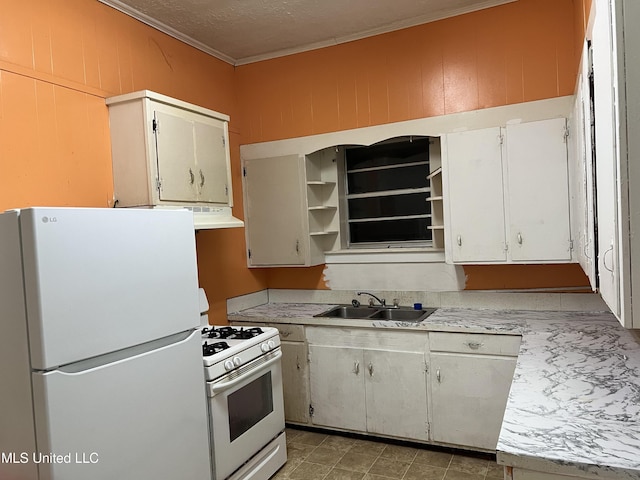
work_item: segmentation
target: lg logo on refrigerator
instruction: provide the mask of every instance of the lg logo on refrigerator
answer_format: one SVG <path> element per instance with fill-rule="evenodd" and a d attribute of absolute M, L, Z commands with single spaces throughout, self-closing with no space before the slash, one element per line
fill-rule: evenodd
<path fill-rule="evenodd" d="M 57 217 L 51 217 L 43 216 L 41 220 L 42 220 L 43 223 L 56 223 L 57 221 Z"/>

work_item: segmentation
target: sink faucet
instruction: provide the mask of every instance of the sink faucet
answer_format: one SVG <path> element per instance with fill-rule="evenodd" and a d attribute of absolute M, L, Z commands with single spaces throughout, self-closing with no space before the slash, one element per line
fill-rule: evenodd
<path fill-rule="evenodd" d="M 374 295 L 374 294 L 367 292 L 356 292 L 356 295 L 359 296 L 363 294 L 370 295 L 368 296 L 373 297 L 369 299 L 369 306 L 374 306 L 374 299 L 378 301 L 381 306 L 386 306 L 386 301 L 385 299 L 381 299 Z"/>

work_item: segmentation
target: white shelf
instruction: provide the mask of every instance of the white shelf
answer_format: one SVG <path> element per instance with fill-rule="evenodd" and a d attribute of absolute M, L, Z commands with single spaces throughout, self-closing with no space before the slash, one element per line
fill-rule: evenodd
<path fill-rule="evenodd" d="M 337 210 L 337 206 L 328 206 L 323 205 L 319 206 L 312 206 L 308 207 L 308 210 L 311 211 L 333 210 Z"/>
<path fill-rule="evenodd" d="M 309 235 L 312 236 L 322 236 L 333 235 L 338 233 L 337 229 L 336 231 L 328 231 L 310 232 Z"/>
<path fill-rule="evenodd" d="M 312 180 L 308 180 L 306 183 L 307 185 L 312 186 L 334 186 L 335 184 L 335 182 L 320 181 Z"/>
<path fill-rule="evenodd" d="M 442 168 L 440 167 L 438 168 L 432 172 L 427 176 L 427 179 L 431 180 L 434 177 L 441 174 L 442 170 Z"/>

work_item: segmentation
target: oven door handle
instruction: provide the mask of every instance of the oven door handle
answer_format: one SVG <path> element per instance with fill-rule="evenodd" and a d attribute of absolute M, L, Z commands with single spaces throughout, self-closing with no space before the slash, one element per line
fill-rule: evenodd
<path fill-rule="evenodd" d="M 210 386 L 209 390 L 212 394 L 216 394 L 228 389 L 242 382 L 247 379 L 248 375 L 241 375 L 236 378 L 230 381 L 217 383 Z M 274 357 L 247 373 L 252 375 L 266 369 L 272 365 L 280 360 L 283 352 L 279 351 L 275 353 Z"/>

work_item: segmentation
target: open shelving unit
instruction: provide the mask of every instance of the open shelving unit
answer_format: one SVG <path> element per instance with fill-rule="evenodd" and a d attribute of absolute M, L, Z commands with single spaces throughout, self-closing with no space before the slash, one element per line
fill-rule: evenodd
<path fill-rule="evenodd" d="M 433 249 L 444 249 L 444 226 L 443 203 L 442 178 L 442 168 L 439 167 L 426 176 L 430 183 L 431 193 L 429 197 L 425 200 L 431 202 L 431 225 L 429 228 L 432 232 Z"/>

